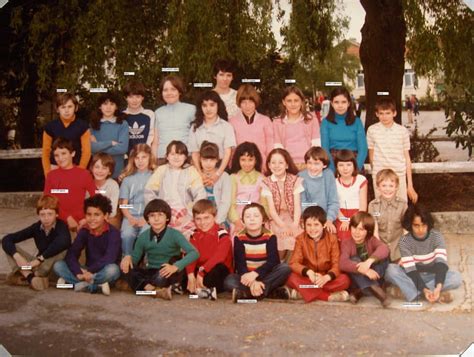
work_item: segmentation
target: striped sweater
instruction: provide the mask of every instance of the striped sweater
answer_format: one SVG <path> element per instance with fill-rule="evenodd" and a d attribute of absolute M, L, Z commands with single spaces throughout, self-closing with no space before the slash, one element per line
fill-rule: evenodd
<path fill-rule="evenodd" d="M 419 291 L 426 287 L 420 276 L 419 272 L 427 272 L 435 274 L 435 284 L 442 283 L 443 285 L 448 270 L 447 259 L 447 253 L 444 239 L 441 233 L 435 230 L 431 230 L 424 239 L 415 238 L 410 232 L 401 238 L 399 245 L 401 255 L 401 259 L 400 263 L 409 277 L 413 280 Z"/>
<path fill-rule="evenodd" d="M 257 272 L 259 275 L 257 279 L 260 280 L 270 273 L 274 267 L 280 263 L 277 247 L 277 241 L 275 236 L 268 229 L 263 229 L 261 234 L 256 237 L 251 236 L 244 230 L 239 233 L 234 239 L 234 259 L 236 271 L 240 275 L 253 271 Z"/>

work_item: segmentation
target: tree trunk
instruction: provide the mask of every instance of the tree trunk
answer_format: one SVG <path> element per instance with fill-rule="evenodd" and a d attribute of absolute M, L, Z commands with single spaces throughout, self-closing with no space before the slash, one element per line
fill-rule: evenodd
<path fill-rule="evenodd" d="M 401 116 L 402 108 L 401 95 L 404 73 L 404 62 L 406 27 L 403 12 L 402 0 L 360 0 L 366 14 L 365 21 L 361 31 L 362 35 L 360 50 L 360 57 L 364 73 L 364 79 L 366 95 L 366 128 L 377 121 L 374 107 L 378 96 L 377 92 L 389 92 L 389 96 L 395 101 L 397 109 L 396 121 L 401 124 Z"/>
<path fill-rule="evenodd" d="M 36 69 L 34 65 L 30 63 L 28 71 L 28 81 L 20 95 L 19 112 L 19 127 L 20 143 L 22 148 L 30 148 L 35 147 L 35 133 L 38 110 L 38 103 L 37 98 L 38 96 L 36 82 L 37 80 Z"/>

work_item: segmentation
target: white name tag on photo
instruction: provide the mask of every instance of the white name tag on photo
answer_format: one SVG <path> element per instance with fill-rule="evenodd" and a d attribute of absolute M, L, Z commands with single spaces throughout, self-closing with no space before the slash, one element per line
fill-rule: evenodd
<path fill-rule="evenodd" d="M 319 285 L 313 284 L 302 284 L 304 285 L 299 285 L 299 288 L 307 289 L 308 288 L 319 288 Z"/>
<path fill-rule="evenodd" d="M 30 270 L 33 268 L 30 266 L 21 266 L 21 270 Z"/>
<path fill-rule="evenodd" d="M 122 204 L 118 206 L 120 207 L 118 208 L 125 209 L 133 209 L 133 205 L 127 204 Z"/>
<path fill-rule="evenodd" d="M 73 288 L 73 284 L 67 283 L 63 283 L 65 284 L 56 284 L 56 288 L 65 289 L 71 289 Z"/>
<path fill-rule="evenodd" d="M 190 294 L 189 297 L 189 299 L 197 299 L 200 297 L 196 294 Z"/>
<path fill-rule="evenodd" d="M 98 194 L 106 194 L 106 190 L 96 190 L 95 193 Z"/>
<path fill-rule="evenodd" d="M 193 87 L 198 88 L 212 88 L 213 86 L 213 84 L 208 82 L 204 83 L 193 83 Z"/>
<path fill-rule="evenodd" d="M 145 290 L 138 290 L 137 292 L 136 290 L 136 295 L 156 295 L 156 291 L 154 290 L 149 291 Z"/>
<path fill-rule="evenodd" d="M 252 303 L 257 303 L 257 300 L 255 299 L 239 299 L 238 298 L 237 303 L 243 303 L 247 304 Z"/>
<path fill-rule="evenodd" d="M 51 193 L 54 194 L 68 194 L 68 189 L 51 189 Z"/>
<path fill-rule="evenodd" d="M 236 200 L 236 204 L 239 205 L 244 205 L 251 204 L 251 201 L 247 200 Z"/>

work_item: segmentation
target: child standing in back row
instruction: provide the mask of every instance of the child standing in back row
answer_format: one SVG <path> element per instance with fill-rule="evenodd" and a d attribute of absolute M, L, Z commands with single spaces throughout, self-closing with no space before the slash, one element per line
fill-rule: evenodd
<path fill-rule="evenodd" d="M 383 97 L 378 99 L 375 105 L 376 115 L 380 122 L 370 126 L 367 131 L 367 139 L 369 150 L 369 159 L 372 166 L 372 175 L 374 182 L 378 172 L 383 169 L 388 168 L 392 169 L 399 176 L 399 185 L 397 195 L 402 199 L 407 200 L 407 195 L 410 200 L 416 203 L 418 196 L 413 186 L 411 163 L 409 152 L 410 148 L 410 137 L 407 129 L 394 121 L 397 113 L 394 101 L 392 99 Z M 374 185 L 374 189 L 376 198 L 380 197 L 380 192 Z"/>

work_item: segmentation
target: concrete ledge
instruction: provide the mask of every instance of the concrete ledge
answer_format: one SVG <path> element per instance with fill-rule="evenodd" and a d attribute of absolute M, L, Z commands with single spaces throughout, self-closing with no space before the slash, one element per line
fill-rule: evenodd
<path fill-rule="evenodd" d="M 32 149 L 28 149 L 6 150 L 0 150 L 0 159 L 24 159 L 41 158 L 42 150 L 41 148 L 33 148 Z"/>
<path fill-rule="evenodd" d="M 5 192 L 0 195 L 0 208 L 11 208 L 15 209 L 30 208 L 36 208 L 36 204 L 42 193 L 43 192 Z"/>
<path fill-rule="evenodd" d="M 435 223 L 435 228 L 445 233 L 462 234 L 474 234 L 474 211 L 469 211 L 467 212 L 434 212 L 433 216 Z"/>

